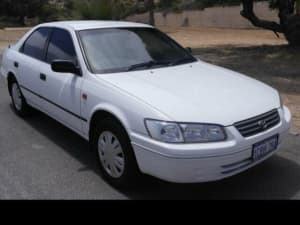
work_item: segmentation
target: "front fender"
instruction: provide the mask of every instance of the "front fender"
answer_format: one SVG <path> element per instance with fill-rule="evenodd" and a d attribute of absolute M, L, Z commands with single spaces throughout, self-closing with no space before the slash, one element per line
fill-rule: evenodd
<path fill-rule="evenodd" d="M 104 111 L 109 113 L 116 117 L 120 122 L 123 126 L 129 135 L 131 129 L 129 121 L 127 117 L 124 112 L 114 105 L 107 103 L 101 103 L 97 105 L 92 109 L 90 115 L 89 113 L 87 128 L 87 134 L 89 133 L 91 121 L 93 117 L 94 114 L 100 111 Z"/>

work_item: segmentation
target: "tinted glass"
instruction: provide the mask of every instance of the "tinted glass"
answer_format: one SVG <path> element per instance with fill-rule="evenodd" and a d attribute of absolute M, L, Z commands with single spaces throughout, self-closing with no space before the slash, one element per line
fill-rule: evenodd
<path fill-rule="evenodd" d="M 68 31 L 61 29 L 54 29 L 51 36 L 47 53 L 46 60 L 46 61 L 50 63 L 54 60 L 71 60 L 75 62 L 76 60 L 76 55 L 72 39 Z"/>
<path fill-rule="evenodd" d="M 29 56 L 33 57 L 37 59 L 42 60 L 44 59 L 45 47 L 46 42 L 50 34 L 51 30 L 50 28 L 41 28 L 36 31 L 32 33 L 30 37 L 28 38 L 24 44 L 23 49 L 23 53 Z"/>
<path fill-rule="evenodd" d="M 166 35 L 156 29 L 148 28 L 106 28 L 108 29 L 85 30 L 79 32 L 80 36 L 90 68 L 95 73 L 105 73 L 125 71 L 131 67 L 138 64 L 143 64 L 149 62 L 155 62 L 155 65 L 162 63 L 158 66 L 166 66 L 173 62 L 177 61 L 184 58 L 188 58 L 190 62 L 195 60 L 188 52 L 172 40 Z"/>

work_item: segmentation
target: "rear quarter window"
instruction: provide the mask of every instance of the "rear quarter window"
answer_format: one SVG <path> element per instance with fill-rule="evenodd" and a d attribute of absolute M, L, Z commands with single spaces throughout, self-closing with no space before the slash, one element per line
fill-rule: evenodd
<path fill-rule="evenodd" d="M 45 55 L 45 51 L 46 43 L 48 39 L 51 32 L 51 29 L 49 28 L 39 28 L 31 34 L 27 40 L 25 42 L 23 46 L 22 51 L 24 54 L 37 59 L 39 60 L 43 60 Z"/>

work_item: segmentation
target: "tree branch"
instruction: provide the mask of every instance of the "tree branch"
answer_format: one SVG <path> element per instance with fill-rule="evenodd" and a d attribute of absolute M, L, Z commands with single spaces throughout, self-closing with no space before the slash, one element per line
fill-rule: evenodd
<path fill-rule="evenodd" d="M 274 32 L 283 33 L 283 29 L 281 25 L 277 23 L 272 21 L 262 20 L 257 17 L 253 10 L 253 0 L 242 0 L 243 10 L 241 11 L 241 15 L 252 23 L 254 26 L 266 29 L 271 30 Z"/>

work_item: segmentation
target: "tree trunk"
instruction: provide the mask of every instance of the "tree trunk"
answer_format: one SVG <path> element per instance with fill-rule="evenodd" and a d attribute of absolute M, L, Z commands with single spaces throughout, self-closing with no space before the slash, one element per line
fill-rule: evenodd
<path fill-rule="evenodd" d="M 266 29 L 271 30 L 276 33 L 279 32 L 284 34 L 290 45 L 296 46 L 300 46 L 300 0 L 277 0 L 277 5 L 279 12 L 280 24 L 270 21 L 262 20 L 258 18 L 254 12 L 253 5 L 254 0 L 242 0 L 243 10 L 241 11 L 241 15 L 250 21 L 254 26 Z M 295 13 L 296 10 L 296 15 Z"/>
<path fill-rule="evenodd" d="M 155 7 L 154 0 L 146 0 L 144 1 L 145 7 L 149 12 L 149 24 L 153 26 L 155 25 L 155 20 L 154 11 Z"/>
<path fill-rule="evenodd" d="M 19 23 L 23 26 L 27 25 L 26 24 L 26 20 L 27 16 L 21 15 L 19 17 Z"/>
<path fill-rule="evenodd" d="M 149 24 L 153 26 L 155 26 L 155 21 L 154 12 L 155 11 L 151 10 L 149 12 Z"/>
<path fill-rule="evenodd" d="M 300 15 L 300 0 L 297 0 L 296 3 L 296 14 L 299 15 Z"/>

